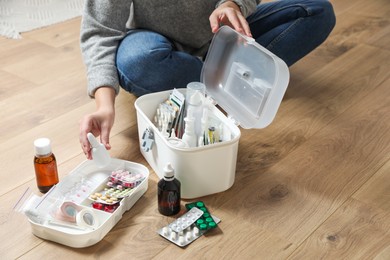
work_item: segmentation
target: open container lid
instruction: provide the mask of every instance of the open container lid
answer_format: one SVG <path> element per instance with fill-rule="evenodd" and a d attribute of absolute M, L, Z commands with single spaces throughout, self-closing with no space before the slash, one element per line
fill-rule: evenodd
<path fill-rule="evenodd" d="M 228 26 L 222 26 L 214 36 L 210 46 L 209 51 L 201 72 L 201 80 L 205 85 L 208 93 L 240 126 L 246 129 L 253 128 L 263 128 L 269 125 L 274 118 L 282 100 L 288 85 L 289 79 L 289 73 L 287 65 L 278 57 L 260 45 L 252 38 L 247 37 L 240 34 Z"/>

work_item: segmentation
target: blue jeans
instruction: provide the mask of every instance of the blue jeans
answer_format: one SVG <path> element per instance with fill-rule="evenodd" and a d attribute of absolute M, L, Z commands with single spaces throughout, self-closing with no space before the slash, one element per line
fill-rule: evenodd
<path fill-rule="evenodd" d="M 320 45 L 329 35 L 335 24 L 335 17 L 331 3 L 326 0 L 283 0 L 258 5 L 257 10 L 247 18 L 254 39 L 260 44 L 282 59 L 289 67 Z M 200 81 L 200 74 L 203 63 L 199 58 L 175 49 L 174 45 L 165 37 L 154 32 L 143 30 L 131 30 L 119 45 L 116 61 L 121 87 L 137 96 L 149 93 L 176 88 L 183 88 L 191 81 Z M 136 47 L 136 52 L 130 51 Z"/>

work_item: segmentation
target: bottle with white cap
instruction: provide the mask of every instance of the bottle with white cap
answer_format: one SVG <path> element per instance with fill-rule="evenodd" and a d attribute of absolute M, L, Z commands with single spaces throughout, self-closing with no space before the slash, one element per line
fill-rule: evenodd
<path fill-rule="evenodd" d="M 181 182 L 174 177 L 174 170 L 170 162 L 164 168 L 164 176 L 158 183 L 158 209 L 160 213 L 166 216 L 170 216 L 179 213 L 180 209 L 180 203 L 181 197 L 180 192 Z"/>
<path fill-rule="evenodd" d="M 193 110 L 191 112 L 191 117 L 193 117 L 193 124 L 194 134 L 196 135 L 195 140 L 195 144 L 197 141 L 199 136 L 203 134 L 201 130 L 201 121 L 203 109 L 203 105 L 205 98 L 205 92 L 206 88 L 204 84 L 200 82 L 191 82 L 187 84 L 186 91 L 186 102 L 187 112 L 186 116 L 188 117 L 189 110 Z"/>
<path fill-rule="evenodd" d="M 185 143 L 187 147 L 196 147 L 197 145 L 197 137 L 195 131 L 195 119 L 193 116 L 193 111 L 191 107 L 189 107 L 187 111 L 187 115 L 184 119 L 185 123 L 185 131 L 182 137 L 182 141 Z"/>
<path fill-rule="evenodd" d="M 37 185 L 40 192 L 45 193 L 49 191 L 53 186 L 59 182 L 57 166 L 56 159 L 52 152 L 50 139 L 46 138 L 39 138 L 34 141 L 35 152 L 34 163 L 36 178 Z"/>

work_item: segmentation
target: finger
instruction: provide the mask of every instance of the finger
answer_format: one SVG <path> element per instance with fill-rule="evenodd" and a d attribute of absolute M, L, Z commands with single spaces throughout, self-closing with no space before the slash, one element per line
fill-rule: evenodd
<path fill-rule="evenodd" d="M 219 27 L 220 20 L 218 15 L 217 12 L 214 12 L 210 15 L 209 20 L 211 29 L 213 33 L 216 33 L 218 31 Z"/>
<path fill-rule="evenodd" d="M 87 137 L 87 133 L 89 132 L 90 124 L 90 120 L 86 117 L 82 120 L 80 121 L 79 140 L 81 147 L 84 153 L 87 157 L 89 159 L 91 159 L 91 152 L 90 154 L 91 147 Z"/>
<path fill-rule="evenodd" d="M 233 9 L 230 9 L 224 13 L 224 15 L 221 20 L 223 24 L 227 25 L 231 27 L 237 31 L 241 33 L 244 33 L 244 30 L 241 24 L 239 17 L 240 14 Z"/>
<path fill-rule="evenodd" d="M 92 156 L 92 150 L 90 149 L 86 154 L 86 156 L 88 160 L 92 160 L 93 159 Z"/>
<path fill-rule="evenodd" d="M 247 21 L 244 16 L 241 15 L 238 17 L 245 33 L 245 35 L 250 36 L 248 37 L 252 37 L 252 36 L 249 25 Z"/>
<path fill-rule="evenodd" d="M 102 129 L 100 139 L 101 139 L 101 143 L 104 144 L 105 148 L 108 150 L 112 149 L 111 148 L 110 144 L 109 143 L 109 137 L 110 129 Z"/>

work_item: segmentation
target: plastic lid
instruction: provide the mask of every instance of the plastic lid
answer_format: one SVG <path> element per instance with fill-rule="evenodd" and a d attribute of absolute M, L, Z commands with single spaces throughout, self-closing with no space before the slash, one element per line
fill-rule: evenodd
<path fill-rule="evenodd" d="M 201 72 L 201 79 L 207 89 L 207 94 L 213 97 L 229 116 L 234 118 L 243 128 L 263 128 L 270 124 L 274 118 L 279 107 L 287 87 L 289 79 L 289 73 L 287 65 L 279 58 L 269 51 L 260 45 L 252 38 L 247 37 L 240 34 L 228 26 L 222 26 L 214 36 L 207 56 Z"/>
<path fill-rule="evenodd" d="M 40 139 L 36 139 L 34 142 L 35 151 L 37 155 L 46 155 L 51 153 L 51 143 L 49 139 L 47 138 L 38 138 Z"/>
<path fill-rule="evenodd" d="M 174 170 L 171 164 L 172 163 L 166 163 L 168 164 L 164 167 L 163 172 L 164 170 L 164 179 L 172 179 L 174 176 Z"/>

